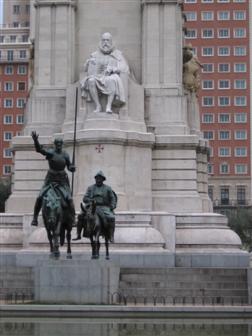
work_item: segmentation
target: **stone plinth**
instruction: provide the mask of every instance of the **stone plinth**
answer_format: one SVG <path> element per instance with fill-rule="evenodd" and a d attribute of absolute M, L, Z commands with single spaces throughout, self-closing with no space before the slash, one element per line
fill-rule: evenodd
<path fill-rule="evenodd" d="M 41 303 L 51 303 L 94 304 L 111 304 L 111 294 L 118 291 L 119 273 L 120 269 L 110 262 L 102 261 L 84 261 L 80 262 L 71 260 L 57 260 L 55 261 L 45 261 L 36 266 L 35 273 L 35 300 Z"/>

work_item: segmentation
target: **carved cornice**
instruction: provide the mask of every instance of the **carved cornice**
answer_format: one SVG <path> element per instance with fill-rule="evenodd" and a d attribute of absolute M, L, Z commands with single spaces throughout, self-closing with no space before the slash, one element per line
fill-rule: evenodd
<path fill-rule="evenodd" d="M 51 7 L 62 6 L 70 6 L 75 8 L 77 7 L 76 0 L 35 0 L 34 6 L 37 7 Z"/>
<path fill-rule="evenodd" d="M 141 4 L 143 5 L 154 4 L 170 4 L 168 3 L 172 4 L 176 4 L 181 5 L 183 2 L 183 0 L 141 0 Z"/>

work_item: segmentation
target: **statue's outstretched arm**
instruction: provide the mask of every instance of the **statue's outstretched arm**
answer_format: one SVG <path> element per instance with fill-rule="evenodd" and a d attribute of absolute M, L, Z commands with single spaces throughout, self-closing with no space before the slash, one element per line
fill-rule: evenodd
<path fill-rule="evenodd" d="M 34 142 L 34 145 L 37 152 L 43 154 L 41 155 L 45 155 L 49 154 L 47 152 L 39 142 L 38 137 L 39 139 L 39 134 L 38 134 L 34 131 L 32 131 L 31 135 Z"/>

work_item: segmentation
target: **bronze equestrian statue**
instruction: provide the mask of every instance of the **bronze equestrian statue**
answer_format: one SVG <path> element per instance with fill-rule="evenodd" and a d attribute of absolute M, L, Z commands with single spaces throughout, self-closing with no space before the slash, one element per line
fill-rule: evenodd
<path fill-rule="evenodd" d="M 101 170 L 95 176 L 95 184 L 89 186 L 83 198 L 85 205 L 81 203 L 82 213 L 78 216 L 77 231 L 77 237 L 72 240 L 77 240 L 81 239 L 81 233 L 84 229 L 83 236 L 90 238 L 92 249 L 92 258 L 99 258 L 99 251 L 100 245 L 99 240 L 99 236 L 103 236 L 105 238 L 106 252 L 106 258 L 109 259 L 108 246 L 108 242 L 114 242 L 115 218 L 114 210 L 117 204 L 117 196 L 110 186 L 103 183 L 107 179 Z"/>
<path fill-rule="evenodd" d="M 57 258 L 59 255 L 57 238 L 59 237 L 61 246 L 64 244 L 65 238 L 65 231 L 68 244 L 68 258 L 71 254 L 70 240 L 71 242 L 71 232 L 75 217 L 75 210 L 70 187 L 68 176 L 65 170 L 66 166 L 70 172 L 75 172 L 75 166 L 71 164 L 69 156 L 63 149 L 63 140 L 59 138 L 54 139 L 54 149 L 46 149 L 39 143 L 38 139 L 39 135 L 35 132 L 32 132 L 32 136 L 35 148 L 37 152 L 45 156 L 48 161 L 49 167 L 44 184 L 35 203 L 33 218 L 31 225 L 36 226 L 38 225 L 38 216 L 42 206 L 42 213 L 45 226 L 47 230 L 48 237 L 50 244 L 51 252 L 55 252 L 54 254 Z M 53 247 L 51 240 L 54 235 L 54 245 Z M 49 214 L 51 214 L 51 218 L 49 219 Z"/>

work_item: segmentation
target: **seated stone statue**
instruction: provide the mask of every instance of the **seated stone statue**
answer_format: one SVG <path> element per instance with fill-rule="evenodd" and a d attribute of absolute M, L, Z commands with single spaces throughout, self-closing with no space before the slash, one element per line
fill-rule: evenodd
<path fill-rule="evenodd" d="M 121 52 L 117 49 L 115 49 L 112 40 L 112 35 L 109 33 L 104 33 L 101 38 L 99 50 L 95 51 L 86 62 L 84 66 L 84 70 L 88 75 L 80 81 L 82 97 L 89 101 L 93 101 L 95 105 L 95 112 L 102 112 L 102 108 L 100 96 L 102 94 L 107 96 L 106 113 L 112 113 L 112 106 L 121 107 L 125 104 L 125 92 L 121 76 L 122 73 L 129 73 L 129 68 L 127 63 Z"/>

